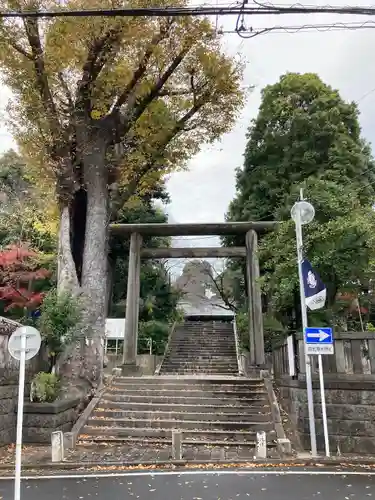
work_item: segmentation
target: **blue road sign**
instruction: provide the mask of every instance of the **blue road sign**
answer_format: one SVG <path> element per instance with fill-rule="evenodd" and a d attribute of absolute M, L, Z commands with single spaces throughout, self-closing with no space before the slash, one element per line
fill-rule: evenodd
<path fill-rule="evenodd" d="M 305 338 L 306 344 L 317 344 L 321 345 L 323 344 L 328 345 L 332 345 L 334 342 L 332 328 L 326 327 L 309 327 L 305 329 Z"/>

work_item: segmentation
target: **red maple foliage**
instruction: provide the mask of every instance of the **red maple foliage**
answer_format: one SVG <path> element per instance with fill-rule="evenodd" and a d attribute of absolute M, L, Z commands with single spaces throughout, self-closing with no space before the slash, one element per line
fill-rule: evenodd
<path fill-rule="evenodd" d="M 32 286 L 33 282 L 47 277 L 51 274 L 47 269 L 41 268 L 38 264 L 38 253 L 24 245 L 13 245 L 0 252 L 0 299 L 6 303 L 4 310 L 7 311 L 14 308 L 19 308 L 36 309 L 42 302 L 45 294 L 41 292 L 34 292 Z"/>
<path fill-rule="evenodd" d="M 348 304 L 348 308 L 351 313 L 358 313 L 358 309 L 360 310 L 361 314 L 366 314 L 368 313 L 368 309 L 360 305 L 358 301 L 358 296 L 356 293 L 352 292 L 342 292 L 337 294 L 337 298 L 343 302 L 345 302 Z"/>

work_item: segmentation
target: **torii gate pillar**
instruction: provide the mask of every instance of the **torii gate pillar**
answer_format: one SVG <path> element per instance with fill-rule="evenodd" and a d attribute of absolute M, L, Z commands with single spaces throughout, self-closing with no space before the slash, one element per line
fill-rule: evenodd
<path fill-rule="evenodd" d="M 123 357 L 123 365 L 131 367 L 136 365 L 138 332 L 139 307 L 140 285 L 140 273 L 142 236 L 138 233 L 132 233 L 130 240 L 129 261 L 128 274 L 126 308 L 125 331 Z"/>
<path fill-rule="evenodd" d="M 246 259 L 246 275 L 248 302 L 249 330 L 250 344 L 250 364 L 253 366 L 263 366 L 265 363 L 264 340 L 261 292 L 259 281 L 260 275 L 258 253 L 258 237 L 255 230 L 249 230 L 246 234 L 246 248 L 247 252 Z"/>

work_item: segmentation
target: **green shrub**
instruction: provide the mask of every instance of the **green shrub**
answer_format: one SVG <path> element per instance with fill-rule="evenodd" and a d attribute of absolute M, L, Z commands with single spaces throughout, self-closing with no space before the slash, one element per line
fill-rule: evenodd
<path fill-rule="evenodd" d="M 164 323 L 156 321 L 150 321 L 144 322 L 139 324 L 138 346 L 138 350 L 139 354 L 148 354 L 150 351 L 149 342 L 150 337 L 152 340 L 152 354 L 159 355 L 163 355 L 170 331 L 171 326 L 167 323 Z"/>
<path fill-rule="evenodd" d="M 31 401 L 42 403 L 47 402 L 54 402 L 57 398 L 59 394 L 60 386 L 60 381 L 58 375 L 51 373 L 41 372 L 33 377 L 31 385 Z"/>
<path fill-rule="evenodd" d="M 263 324 L 265 348 L 266 352 L 272 352 L 272 345 L 279 340 L 283 339 L 287 334 L 287 329 L 273 316 L 269 314 L 263 314 Z M 248 312 L 241 312 L 236 315 L 236 323 L 240 346 L 241 349 L 249 351 L 249 333 Z"/>
<path fill-rule="evenodd" d="M 54 289 L 47 294 L 43 302 L 41 309 L 41 315 L 38 321 L 38 326 L 41 332 L 44 343 L 47 348 L 51 362 L 50 371 L 52 371 L 55 365 L 57 356 L 63 351 L 65 346 L 70 344 L 74 340 L 77 324 L 81 321 L 82 309 L 81 304 L 77 298 L 68 293 L 59 293 Z"/>

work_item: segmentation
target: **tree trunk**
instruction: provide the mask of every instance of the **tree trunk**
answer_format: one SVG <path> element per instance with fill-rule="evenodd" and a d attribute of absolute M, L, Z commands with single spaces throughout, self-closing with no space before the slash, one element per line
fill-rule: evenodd
<path fill-rule="evenodd" d="M 100 383 L 102 374 L 104 351 L 104 340 L 108 275 L 108 265 L 107 261 L 108 247 L 109 198 L 108 194 L 107 173 L 105 162 L 105 144 L 95 144 L 95 148 L 86 154 L 84 162 L 84 179 L 87 191 L 87 210 L 86 227 L 82 271 L 82 286 L 85 299 L 85 320 L 87 327 L 88 348 L 86 354 L 85 362 L 90 372 L 90 378 L 96 384 Z"/>
<path fill-rule="evenodd" d="M 59 272 L 59 289 L 66 289 L 65 283 L 71 284 L 71 271 L 74 270 L 75 280 L 74 284 L 79 291 L 83 309 L 81 325 L 77 325 L 78 338 L 72 345 L 68 347 L 59 360 L 59 372 L 63 379 L 65 386 L 74 387 L 73 392 L 78 395 L 87 394 L 101 385 L 104 353 L 104 337 L 108 274 L 107 264 L 108 242 L 108 225 L 109 211 L 107 177 L 105 162 L 105 145 L 97 141 L 93 147 L 89 146 L 85 147 L 84 164 L 84 179 L 87 200 L 86 213 L 78 215 L 84 222 L 85 231 L 82 249 L 83 253 L 80 286 L 77 279 L 78 271 L 76 265 L 80 259 L 74 258 L 72 241 L 78 241 L 82 235 L 71 235 L 70 226 L 69 210 L 64 207 L 62 212 L 60 238 L 64 257 L 61 261 Z M 77 231 L 77 226 L 73 225 L 73 229 Z M 73 389 L 69 389 L 70 396 Z"/>
<path fill-rule="evenodd" d="M 70 218 L 69 207 L 66 205 L 61 208 L 60 221 L 59 239 L 58 262 L 58 287 L 59 291 L 71 291 L 72 293 L 76 293 L 79 286 L 75 264 L 73 258 L 71 246 L 71 235 Z"/>

